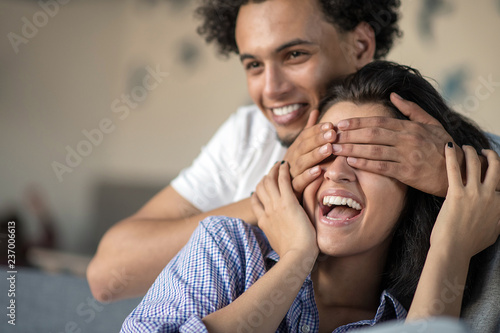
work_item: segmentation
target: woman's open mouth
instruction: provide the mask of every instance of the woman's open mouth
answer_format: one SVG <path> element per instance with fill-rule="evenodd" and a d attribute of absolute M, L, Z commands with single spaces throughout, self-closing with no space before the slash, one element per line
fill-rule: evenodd
<path fill-rule="evenodd" d="M 362 211 L 362 205 L 355 200 L 351 198 L 340 196 L 323 196 L 323 201 L 320 205 L 320 210 L 322 219 L 325 223 L 330 224 L 339 225 L 343 225 L 347 224 L 358 217 Z"/>

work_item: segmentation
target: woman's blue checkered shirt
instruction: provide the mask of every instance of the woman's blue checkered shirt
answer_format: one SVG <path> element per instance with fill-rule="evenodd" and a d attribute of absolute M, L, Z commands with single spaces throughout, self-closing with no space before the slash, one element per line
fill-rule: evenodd
<path fill-rule="evenodd" d="M 279 258 L 276 252 L 272 250 L 262 231 L 237 219 L 216 216 L 207 218 L 201 222 L 188 243 L 181 251 L 162 271 L 142 301 L 125 320 L 121 332 L 207 332 L 201 318 L 226 306 L 243 293 L 261 277 Z M 304 282 L 301 289 L 276 332 L 317 332 L 319 327 L 319 319 L 314 297 L 312 282 L 309 276 Z M 353 323 L 338 328 L 333 332 L 340 333 L 394 319 L 403 320 L 406 316 L 407 312 L 394 296 L 385 291 L 381 295 L 378 309 L 374 318 Z M 261 304 L 259 310 L 248 315 L 247 320 L 241 322 L 240 332 L 248 332 L 272 310 L 272 302 Z"/>

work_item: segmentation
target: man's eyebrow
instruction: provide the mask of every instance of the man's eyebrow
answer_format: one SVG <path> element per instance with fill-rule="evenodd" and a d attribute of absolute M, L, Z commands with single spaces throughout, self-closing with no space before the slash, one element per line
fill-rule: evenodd
<path fill-rule="evenodd" d="M 299 45 L 316 45 L 316 43 L 309 41 L 301 39 L 295 39 L 282 45 L 278 47 L 275 51 L 275 53 L 278 53 L 288 48 Z M 242 62 L 247 59 L 255 59 L 255 56 L 245 53 L 240 55 L 240 61 Z"/>
<path fill-rule="evenodd" d="M 278 53 L 288 48 L 299 45 L 315 45 L 316 43 L 309 41 L 301 39 L 295 39 L 282 45 L 276 49 L 276 53 Z"/>

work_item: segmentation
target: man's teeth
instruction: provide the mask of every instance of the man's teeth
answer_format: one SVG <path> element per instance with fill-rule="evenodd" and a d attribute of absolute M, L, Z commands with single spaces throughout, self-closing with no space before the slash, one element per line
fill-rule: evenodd
<path fill-rule="evenodd" d="M 300 104 L 291 104 L 293 105 L 288 105 L 283 107 L 277 108 L 273 108 L 272 110 L 275 115 L 280 116 L 286 115 L 299 109 L 300 108 Z"/>
<path fill-rule="evenodd" d="M 323 199 L 323 205 L 327 206 L 338 205 L 345 205 L 349 207 L 357 210 L 361 210 L 361 205 L 357 202 L 351 198 L 349 198 L 338 196 L 325 196 Z"/>

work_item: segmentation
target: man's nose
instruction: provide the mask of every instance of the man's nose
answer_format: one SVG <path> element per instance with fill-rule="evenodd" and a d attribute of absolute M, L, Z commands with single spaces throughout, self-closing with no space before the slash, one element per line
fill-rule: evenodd
<path fill-rule="evenodd" d="M 356 180 L 356 175 L 353 168 L 347 163 L 347 157 L 343 156 L 338 156 L 326 167 L 324 175 L 325 179 L 339 183 L 351 182 Z"/>
<path fill-rule="evenodd" d="M 266 67 L 264 78 L 264 90 L 263 94 L 267 100 L 278 100 L 291 90 L 292 85 L 287 76 L 283 71 L 278 65 L 271 65 Z"/>

